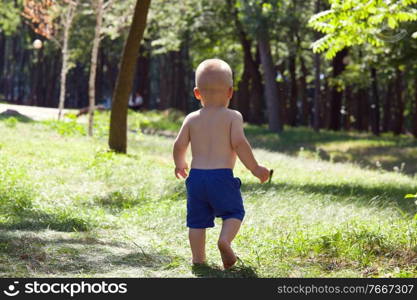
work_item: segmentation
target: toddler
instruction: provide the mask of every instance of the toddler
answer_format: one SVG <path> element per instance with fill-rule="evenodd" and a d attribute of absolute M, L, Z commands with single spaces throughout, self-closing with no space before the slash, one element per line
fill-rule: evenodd
<path fill-rule="evenodd" d="M 219 59 L 209 59 L 202 62 L 196 69 L 194 95 L 201 102 L 202 108 L 186 116 L 174 144 L 173 155 L 175 163 L 175 176 L 186 178 L 185 182 L 187 193 L 187 227 L 189 227 L 189 238 L 192 254 L 192 263 L 197 264 L 205 263 L 205 228 L 214 227 L 214 217 L 221 217 L 223 221 L 220 235 L 218 241 L 218 246 L 225 270 L 231 267 L 237 262 L 237 257 L 231 247 L 232 242 L 240 228 L 245 212 L 240 191 L 241 180 L 233 175 L 233 170 L 237 156 L 241 160 L 245 167 L 251 171 L 262 183 L 268 180 L 270 173 L 268 169 L 258 164 L 243 131 L 243 118 L 239 112 L 227 108 L 233 93 L 233 79 L 231 67 L 225 62 Z M 186 153 L 189 143 L 191 143 L 192 159 L 189 175 L 187 174 L 188 166 L 186 159 Z"/>

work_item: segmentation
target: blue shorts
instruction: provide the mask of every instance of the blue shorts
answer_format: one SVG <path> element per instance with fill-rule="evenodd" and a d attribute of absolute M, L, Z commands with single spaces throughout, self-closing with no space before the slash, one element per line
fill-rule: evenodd
<path fill-rule="evenodd" d="M 201 228 L 214 227 L 214 217 L 220 217 L 223 219 L 236 218 L 243 221 L 245 213 L 242 197 L 240 191 L 241 182 L 239 178 L 234 177 L 232 169 L 196 169 L 192 168 L 185 182 L 187 191 L 187 226 L 191 228 Z"/>

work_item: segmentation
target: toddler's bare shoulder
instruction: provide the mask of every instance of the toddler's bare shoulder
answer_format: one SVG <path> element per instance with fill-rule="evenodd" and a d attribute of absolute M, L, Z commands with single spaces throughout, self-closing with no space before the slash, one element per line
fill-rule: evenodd
<path fill-rule="evenodd" d="M 190 122 L 198 118 L 200 114 L 200 110 L 198 110 L 193 112 L 192 112 L 187 115 L 184 120 L 184 122 Z"/>
<path fill-rule="evenodd" d="M 228 109 L 228 115 L 231 120 L 243 120 L 242 114 L 239 111 L 231 109 Z"/>

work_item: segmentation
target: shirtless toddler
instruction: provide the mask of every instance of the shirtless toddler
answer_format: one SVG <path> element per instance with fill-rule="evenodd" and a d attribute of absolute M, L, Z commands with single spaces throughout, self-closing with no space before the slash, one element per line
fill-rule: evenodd
<path fill-rule="evenodd" d="M 227 108 L 233 93 L 233 83 L 232 70 L 227 63 L 219 59 L 209 59 L 202 62 L 196 69 L 194 94 L 197 100 L 201 101 L 202 108 L 186 116 L 174 144 L 173 155 L 175 163 L 175 176 L 186 178 L 187 200 L 187 225 L 189 229 L 189 240 L 192 252 L 192 263 L 197 264 L 205 263 L 205 229 L 214 226 L 214 217 L 221 217 L 223 221 L 218 245 L 225 270 L 232 267 L 238 260 L 230 245 L 238 232 L 245 213 L 240 190 L 241 180 L 233 175 L 233 170 L 237 156 L 241 160 L 245 167 L 263 183 L 269 179 L 269 170 L 257 163 L 243 131 L 243 118 L 239 112 Z M 189 143 L 191 143 L 192 158 L 190 174 L 187 174 L 188 166 L 186 159 L 186 153 Z"/>

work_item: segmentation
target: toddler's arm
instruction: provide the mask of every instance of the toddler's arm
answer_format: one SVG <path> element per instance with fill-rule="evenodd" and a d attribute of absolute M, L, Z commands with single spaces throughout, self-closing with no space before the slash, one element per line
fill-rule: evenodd
<path fill-rule="evenodd" d="M 231 141 L 232 147 L 235 151 L 240 159 L 247 169 L 251 171 L 253 175 L 260 179 L 261 183 L 267 181 L 269 177 L 269 170 L 266 168 L 258 164 L 254 156 L 250 145 L 245 136 L 243 128 L 243 119 L 241 114 L 237 110 L 233 117 L 231 128 Z"/>
<path fill-rule="evenodd" d="M 185 159 L 186 157 L 186 153 L 190 140 L 188 118 L 186 117 L 178 134 L 174 143 L 173 152 L 173 156 L 175 164 L 175 175 L 178 179 L 180 174 L 184 178 L 188 177 L 187 176 L 187 171 L 188 167 L 187 163 Z"/>

